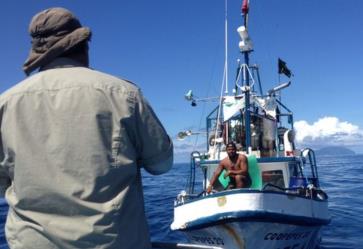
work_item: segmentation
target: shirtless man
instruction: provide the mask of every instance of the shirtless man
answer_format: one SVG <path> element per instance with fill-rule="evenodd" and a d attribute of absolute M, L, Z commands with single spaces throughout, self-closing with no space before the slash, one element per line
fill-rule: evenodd
<path fill-rule="evenodd" d="M 236 145 L 232 142 L 227 144 L 226 149 L 228 156 L 222 160 L 214 173 L 213 177 L 211 178 L 209 186 L 207 188 L 207 193 L 211 192 L 214 184 L 223 170 L 223 169 L 227 170 L 224 177 L 230 176 L 231 181 L 227 188 L 231 189 L 232 188 L 239 188 L 248 187 L 251 183 L 248 173 L 248 163 L 247 158 L 245 155 L 237 153 Z"/>

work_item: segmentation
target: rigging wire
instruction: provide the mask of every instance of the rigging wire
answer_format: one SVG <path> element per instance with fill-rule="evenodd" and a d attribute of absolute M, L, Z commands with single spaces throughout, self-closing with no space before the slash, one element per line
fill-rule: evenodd
<path fill-rule="evenodd" d="M 226 68 L 224 68 L 223 78 L 221 86 L 220 96 L 219 107 L 218 106 L 217 120 L 214 138 L 213 150 L 215 151 L 217 143 L 216 141 L 218 133 L 218 129 L 220 125 L 220 118 L 221 112 L 223 101 L 223 91 L 224 85 L 226 74 Z"/>
<path fill-rule="evenodd" d="M 213 150 L 215 151 L 217 143 L 217 138 L 218 132 L 220 125 L 221 120 L 220 119 L 223 101 L 223 89 L 225 86 L 225 94 L 228 94 L 228 9 L 227 0 L 225 0 L 225 57 L 224 70 L 222 83 L 221 85 L 220 98 L 217 116 L 217 121 L 215 131 L 214 138 Z"/>
<path fill-rule="evenodd" d="M 256 61 L 256 63 L 260 65 L 266 64 L 273 61 L 277 58 L 274 57 L 273 59 L 273 55 L 271 47 L 271 43 L 268 42 L 262 46 L 265 51 L 266 49 L 265 54 L 266 60 L 268 63 L 263 63 L 264 60 L 260 61 L 262 60 L 260 59 L 264 57 L 259 57 L 257 52 L 257 56 L 254 56 L 254 61 Z M 260 1 L 254 1 L 254 3 L 253 7 L 255 10 L 253 12 L 256 17 L 253 19 L 260 20 L 264 20 L 264 16 L 260 15 L 263 14 L 263 5 L 258 2 Z M 267 22 L 261 22 L 257 24 L 259 28 L 262 32 L 263 33 L 268 33 L 266 32 L 270 29 L 268 26 Z M 277 30 L 278 30 L 277 25 L 274 25 L 273 30 L 275 34 Z M 280 78 L 277 78 L 278 82 L 280 82 Z M 269 89 L 269 87 L 267 84 L 267 89 Z M 271 79 L 274 80 L 276 79 Z"/>
<path fill-rule="evenodd" d="M 206 96 L 209 96 L 212 86 L 213 78 L 215 77 L 217 57 L 217 53 L 215 53 L 213 63 L 210 77 L 208 81 L 209 83 L 206 90 Z M 202 109 L 201 113 L 197 130 L 200 131 L 201 129 L 202 123 L 205 119 L 206 106 L 206 102 L 203 102 Z M 200 133 L 196 134 L 195 139 L 193 146 L 193 151 L 195 151 L 198 144 Z M 216 49 L 213 50 L 215 51 L 219 50 L 217 48 L 219 44 L 217 42 L 216 45 Z"/>
<path fill-rule="evenodd" d="M 227 95 L 228 91 L 228 23 L 227 19 L 228 15 L 227 6 L 228 8 L 227 1 L 228 0 L 225 0 L 225 59 L 223 77 L 221 90 L 220 97 L 220 101 L 218 113 L 217 117 L 217 129 L 219 125 L 220 121 L 219 122 L 220 115 L 223 98 L 223 91 L 224 83 L 226 86 L 225 92 Z M 204 103 L 203 106 L 202 114 L 199 122 L 198 129 L 199 130 L 201 129 L 201 125 L 204 115 L 205 111 L 206 103 Z M 196 137 L 193 147 L 193 151 L 194 151 L 198 143 L 199 138 L 199 134 L 197 134 Z M 207 93 L 207 97 L 209 94 L 209 92 L 211 84 L 209 84 L 209 87 Z M 217 133 L 218 129 L 217 130 L 216 128 L 215 138 L 217 138 Z M 214 66 L 212 67 L 215 67 L 215 63 Z M 214 71 L 216 70 L 211 70 Z"/>

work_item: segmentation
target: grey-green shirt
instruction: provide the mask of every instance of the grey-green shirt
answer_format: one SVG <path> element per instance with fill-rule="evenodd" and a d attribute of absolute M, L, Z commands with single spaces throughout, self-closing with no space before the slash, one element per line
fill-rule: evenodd
<path fill-rule="evenodd" d="M 0 96 L 0 124 L 1 128 L 0 145 L 0 182 L 3 187 L 8 183 L 12 184 L 6 190 L 6 198 L 10 206 L 6 224 L 6 236 L 11 249 L 90 248 L 141 249 L 150 247 L 149 234 L 144 212 L 143 195 L 140 172 L 140 167 L 153 174 L 160 174 L 170 170 L 173 159 L 173 146 L 163 127 L 137 86 L 127 81 L 81 66 L 66 58 L 59 58 L 44 70 L 24 80 Z"/>

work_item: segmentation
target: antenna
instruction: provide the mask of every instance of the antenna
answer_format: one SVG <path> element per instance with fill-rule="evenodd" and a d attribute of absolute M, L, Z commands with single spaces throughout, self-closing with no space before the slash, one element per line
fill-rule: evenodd
<path fill-rule="evenodd" d="M 225 0 L 225 94 L 228 94 L 228 14 L 227 16 L 228 10 L 227 12 L 228 7 L 227 2 L 229 0 Z"/>

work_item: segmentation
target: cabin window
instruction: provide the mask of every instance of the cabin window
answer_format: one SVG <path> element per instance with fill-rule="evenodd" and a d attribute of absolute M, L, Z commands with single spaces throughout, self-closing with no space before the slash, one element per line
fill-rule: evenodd
<path fill-rule="evenodd" d="M 289 168 L 290 176 L 295 176 L 302 175 L 302 173 L 301 169 L 300 169 L 298 164 L 295 162 L 291 163 L 288 164 Z"/>
<path fill-rule="evenodd" d="M 264 157 L 271 157 L 275 155 L 276 151 L 276 124 L 277 126 L 276 120 L 265 117 L 262 121 L 262 129 L 263 133 L 262 136 L 262 145 L 261 156 Z"/>
<path fill-rule="evenodd" d="M 285 148 L 284 141 L 284 135 L 285 133 L 288 129 L 284 127 L 279 127 L 277 131 L 278 137 L 278 149 L 280 152 L 284 152 Z M 284 155 L 283 153 L 282 155 Z"/>
<path fill-rule="evenodd" d="M 284 188 L 285 186 L 283 175 L 283 171 L 281 170 L 272 170 L 268 171 L 263 171 L 262 173 L 262 177 L 263 185 L 269 183 L 279 187 Z"/>
<path fill-rule="evenodd" d="M 237 119 L 232 119 L 225 123 L 224 135 L 225 137 L 225 134 L 229 134 L 228 135 L 227 139 L 225 139 L 225 143 L 232 141 L 236 144 L 237 148 L 240 149 L 245 147 L 245 132 L 243 124 L 241 120 Z"/>

